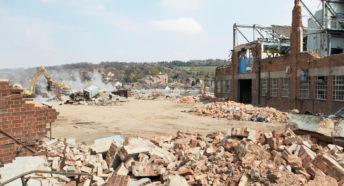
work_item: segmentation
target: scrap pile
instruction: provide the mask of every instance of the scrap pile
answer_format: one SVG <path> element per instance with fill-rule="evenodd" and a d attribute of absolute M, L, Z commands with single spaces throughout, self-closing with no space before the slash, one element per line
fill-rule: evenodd
<path fill-rule="evenodd" d="M 95 96 L 91 98 L 90 98 L 83 93 L 85 92 L 79 91 L 78 91 L 71 94 L 70 95 L 65 101 L 66 104 L 74 104 L 91 105 L 108 106 L 117 105 L 121 102 L 127 101 L 126 100 L 126 98 L 115 95 L 113 93 L 109 92 L 105 92 L 99 93 Z"/>
<path fill-rule="evenodd" d="M 277 131 L 262 133 L 248 129 L 233 128 L 228 130 L 228 134 L 220 133 L 214 133 L 206 135 L 179 131 L 175 137 L 167 136 L 153 137 L 150 141 L 136 137 L 127 138 L 123 141 L 116 140 L 99 142 L 91 146 L 83 144 L 77 144 L 72 140 L 46 142 L 43 146 L 47 155 L 47 161 L 41 169 L 46 170 L 77 172 L 87 173 L 92 176 L 82 176 L 77 180 L 86 185 L 112 185 L 116 183 L 121 186 L 138 185 L 255 185 L 336 185 L 344 183 L 344 157 L 343 148 L 336 145 L 319 143 L 308 135 L 296 136 L 292 130 L 288 129 L 282 134 Z M 75 185 L 76 177 L 62 175 L 51 177 L 47 174 L 41 177 L 41 183 L 67 183 Z M 37 179 L 34 175 L 32 178 Z"/>
<path fill-rule="evenodd" d="M 211 103 L 204 105 L 205 104 L 200 104 L 196 106 L 187 112 L 195 112 L 201 116 L 210 116 L 216 118 L 226 118 L 230 120 L 234 119 L 237 120 L 251 121 L 249 120 L 256 121 L 268 122 L 270 121 L 287 122 L 287 113 L 279 111 L 277 109 L 270 107 L 255 107 L 251 105 L 247 105 L 239 103 L 232 101 L 226 102 L 217 102 Z"/>

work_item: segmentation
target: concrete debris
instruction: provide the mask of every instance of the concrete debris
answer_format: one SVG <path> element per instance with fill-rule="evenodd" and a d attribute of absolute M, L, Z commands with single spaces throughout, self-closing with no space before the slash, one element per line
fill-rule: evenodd
<path fill-rule="evenodd" d="M 204 94 L 205 95 L 201 95 L 187 94 L 185 91 L 184 93 L 182 92 L 176 91 L 176 93 L 165 93 L 152 91 L 151 93 L 143 93 L 136 91 L 133 92 L 135 100 L 136 99 L 143 100 L 166 100 L 173 101 L 178 103 L 187 104 L 195 104 L 201 102 L 207 103 L 212 102 L 213 102 L 217 99 L 212 96 Z"/>
<path fill-rule="evenodd" d="M 116 95 L 112 92 L 108 92 L 100 91 L 96 94 L 90 90 L 87 92 L 83 91 L 79 91 L 71 93 L 68 98 L 65 102 L 65 104 L 75 104 L 90 105 L 109 106 L 118 105 L 122 102 L 126 102 L 127 98 Z"/>
<path fill-rule="evenodd" d="M 244 128 L 230 128 L 226 134 L 218 132 L 205 135 L 204 134 L 178 131 L 176 136 L 158 136 L 148 140 L 137 137 L 131 137 L 124 140 L 112 141 L 109 146 L 107 140 L 99 140 L 94 145 L 89 146 L 82 143 L 74 144 L 74 140 L 57 140 L 53 143 L 49 141 L 41 145 L 41 152 L 46 154 L 46 162 L 41 169 L 46 170 L 80 172 L 87 173 L 92 176 L 80 176 L 80 182 L 84 185 L 118 185 L 122 186 L 141 185 L 274 185 L 315 185 L 319 183 L 337 185 L 344 182 L 344 153 L 342 147 L 332 144 L 318 143 L 309 135 L 296 135 L 290 128 L 283 132 L 275 131 L 265 133 Z M 54 176 L 56 182 L 67 184 L 75 183 L 77 177 L 71 176 Z M 48 174 L 43 177 L 34 177 L 43 183 L 52 179 Z M 98 151 L 93 149 L 96 144 L 102 146 L 99 150 L 108 147 L 107 151 L 102 150 Z M 122 139 L 118 137 L 114 139 Z"/>
<path fill-rule="evenodd" d="M 169 100 L 174 101 L 172 100 L 177 100 L 180 95 L 180 94 L 169 93 L 169 94 L 158 92 L 153 91 L 150 93 L 142 93 L 138 91 L 133 91 L 133 96 L 135 99 L 142 100 Z"/>
<path fill-rule="evenodd" d="M 226 118 L 230 120 L 234 119 L 237 120 L 267 122 L 273 121 L 278 122 L 287 122 L 288 120 L 286 112 L 279 111 L 274 108 L 270 107 L 255 107 L 251 105 L 247 105 L 239 103 L 232 101 L 226 102 L 219 102 L 209 103 L 205 105 L 204 104 L 200 104 L 196 106 L 187 112 L 194 112 L 201 116 L 208 116 L 216 118 Z"/>
<path fill-rule="evenodd" d="M 178 175 L 170 175 L 169 177 L 168 175 L 167 185 L 170 186 L 188 186 L 188 184 L 185 178 Z"/>
<path fill-rule="evenodd" d="M 290 113 L 289 112 L 288 117 L 291 122 L 296 124 L 296 128 L 295 129 L 307 131 L 323 135 L 329 137 L 344 137 L 344 120 L 340 120 L 327 118 L 319 116 L 300 114 L 296 114 Z"/>

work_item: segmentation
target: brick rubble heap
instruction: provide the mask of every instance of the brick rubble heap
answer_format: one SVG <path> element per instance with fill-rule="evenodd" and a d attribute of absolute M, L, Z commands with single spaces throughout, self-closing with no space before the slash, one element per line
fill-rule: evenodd
<path fill-rule="evenodd" d="M 214 133 L 206 135 L 179 131 L 176 136 L 158 136 L 148 140 L 135 137 L 126 138 L 124 142 L 111 142 L 107 144 L 107 148 L 70 143 L 66 140 L 55 141 L 49 145 L 44 145 L 47 155 L 46 170 L 81 172 L 91 174 L 93 178 L 82 176 L 80 180 L 84 185 L 93 185 L 98 184 L 126 186 L 138 184 L 147 185 L 249 185 L 341 185 L 344 181 L 344 157 L 343 148 L 336 145 L 319 142 L 307 135 L 297 136 L 289 129 L 282 133 L 276 131 L 263 133 L 248 129 L 238 128 L 228 129 L 228 134 L 220 133 Z M 75 184 L 75 177 L 60 176 L 60 177 L 41 179 L 45 182 Z"/>
<path fill-rule="evenodd" d="M 267 118 L 271 121 L 283 122 L 287 122 L 287 112 L 281 112 L 274 108 L 270 107 L 255 107 L 251 105 L 247 105 L 239 103 L 232 101 L 226 102 L 217 102 L 209 103 L 205 105 L 204 104 L 200 104 L 196 106 L 187 112 L 195 112 L 201 116 L 207 116 L 219 118 L 226 118 L 230 120 L 234 119 L 248 121 L 252 120 L 252 117 L 259 115 Z"/>

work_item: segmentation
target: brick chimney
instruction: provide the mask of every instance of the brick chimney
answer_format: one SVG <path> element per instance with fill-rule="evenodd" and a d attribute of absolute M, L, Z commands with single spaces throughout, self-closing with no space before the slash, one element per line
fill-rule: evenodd
<path fill-rule="evenodd" d="M 303 50 L 303 36 L 302 17 L 302 9 L 301 5 L 300 0 L 295 0 L 294 5 L 294 7 L 292 13 L 292 24 L 290 38 L 290 45 L 291 55 L 295 55 L 302 52 Z"/>

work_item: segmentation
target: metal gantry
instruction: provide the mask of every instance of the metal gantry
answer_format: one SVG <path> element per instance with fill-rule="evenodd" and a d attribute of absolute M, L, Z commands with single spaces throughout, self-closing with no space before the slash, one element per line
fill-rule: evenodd
<path fill-rule="evenodd" d="M 327 46 L 323 48 L 325 48 L 327 55 L 331 55 L 331 37 L 335 35 L 335 36 L 344 37 L 344 13 L 343 15 L 344 9 L 342 13 L 338 13 L 335 8 L 334 5 L 338 6 L 340 10 L 342 8 L 344 4 L 344 0 L 321 0 L 322 7 L 321 12 L 321 17 L 318 16 L 318 17 L 314 14 L 312 12 L 306 4 L 304 0 L 300 0 L 301 3 L 303 7 L 314 21 L 317 25 L 318 29 L 311 28 L 307 28 L 309 29 L 313 31 L 313 32 L 308 34 L 318 34 L 320 33 L 325 35 L 326 40 L 321 40 L 321 46 Z M 340 28 L 334 28 L 331 26 L 329 26 L 329 21 L 333 22 L 337 22 L 340 26 Z"/>
<path fill-rule="evenodd" d="M 290 45 L 290 39 L 289 41 L 290 30 L 290 26 L 278 26 L 274 25 L 270 26 L 264 26 L 255 24 L 251 25 L 238 24 L 234 24 L 233 27 L 233 49 L 237 46 L 238 46 L 239 41 L 237 36 L 241 36 L 247 43 L 256 42 L 257 40 L 261 40 L 263 44 L 265 51 L 275 51 L 275 53 L 279 53 L 283 47 L 284 52 Z M 242 30 L 245 29 L 251 29 L 252 33 L 252 36 L 245 35 L 245 34 Z M 279 29 L 281 31 L 278 31 L 278 27 Z"/>

